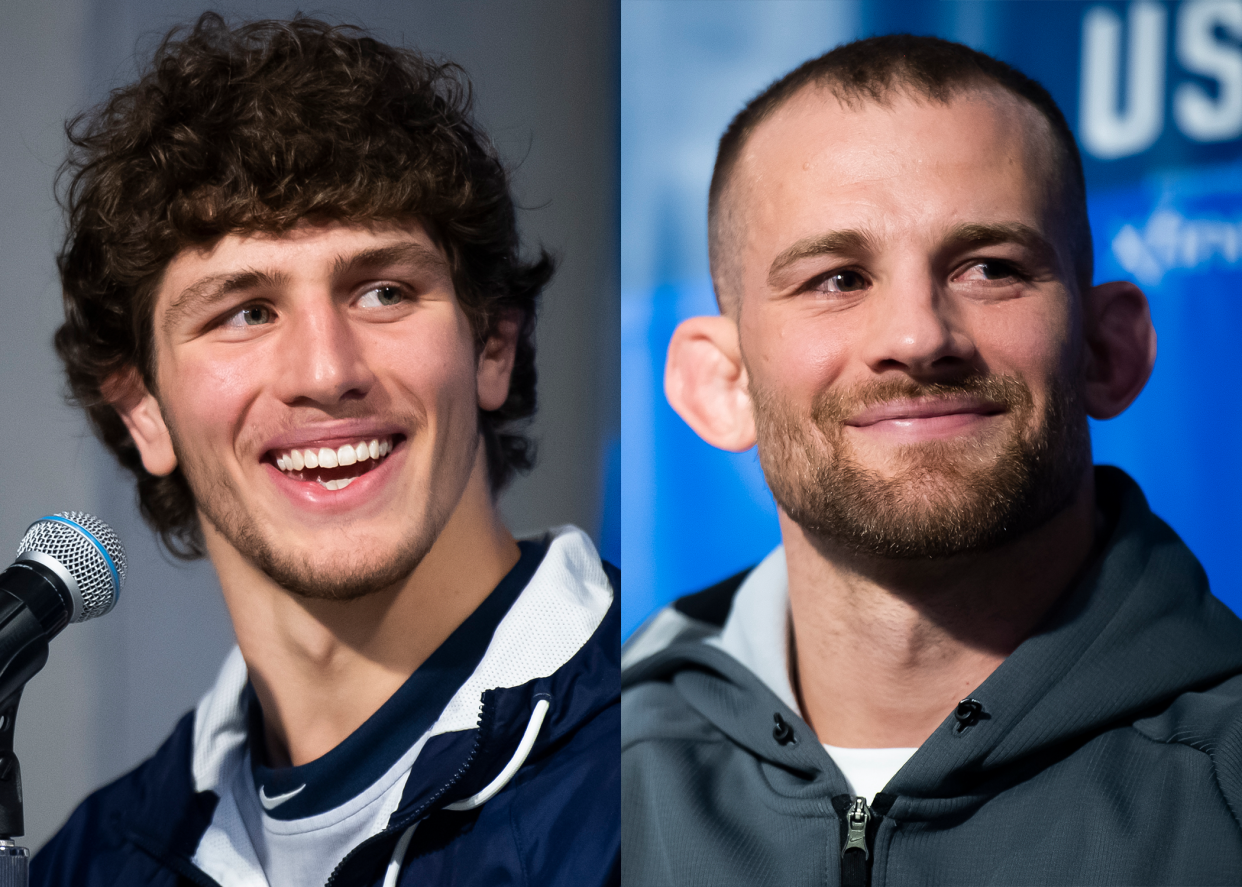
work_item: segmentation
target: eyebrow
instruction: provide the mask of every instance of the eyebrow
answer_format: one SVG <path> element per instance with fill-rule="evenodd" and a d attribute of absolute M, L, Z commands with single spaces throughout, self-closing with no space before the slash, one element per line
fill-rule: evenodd
<path fill-rule="evenodd" d="M 944 239 L 944 243 L 954 249 L 958 249 L 1015 243 L 1037 254 L 1041 261 L 1052 262 L 1057 254 L 1051 243 L 1037 230 L 1022 223 L 1007 223 L 972 223 L 960 225 L 952 229 Z M 817 235 L 798 241 L 778 255 L 771 264 L 767 278 L 768 286 L 778 287 L 780 274 L 799 260 L 826 255 L 842 255 L 855 256 L 873 251 L 873 239 L 864 231 L 846 229 Z"/>
<path fill-rule="evenodd" d="M 773 261 L 769 269 L 767 280 L 769 286 L 777 287 L 779 275 L 790 266 L 801 260 L 826 255 L 856 255 L 868 253 L 872 248 L 872 238 L 863 231 L 848 229 L 829 232 L 800 240 L 779 254 Z"/>
<path fill-rule="evenodd" d="M 407 242 L 372 248 L 348 255 L 338 257 L 334 262 L 333 271 L 334 276 L 396 265 L 410 265 L 422 267 L 448 274 L 450 269 L 447 261 L 439 250 L 417 243 Z"/>
<path fill-rule="evenodd" d="M 1021 223 L 964 224 L 953 229 L 945 240 L 946 243 L 958 248 L 988 246 L 1006 243 L 1015 243 L 1037 254 L 1041 261 L 1050 262 L 1055 260 L 1056 250 L 1046 237 L 1036 229 Z"/>
<path fill-rule="evenodd" d="M 164 317 L 163 324 L 165 329 L 172 329 L 184 314 L 197 310 L 205 310 L 239 292 L 262 287 L 275 287 L 284 282 L 285 276 L 278 272 L 271 273 L 255 269 L 249 269 L 242 271 L 208 276 L 199 279 L 182 291 L 170 305 Z"/>

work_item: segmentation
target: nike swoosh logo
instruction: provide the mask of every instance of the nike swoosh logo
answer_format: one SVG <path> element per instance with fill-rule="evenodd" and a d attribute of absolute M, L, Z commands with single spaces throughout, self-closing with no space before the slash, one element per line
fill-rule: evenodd
<path fill-rule="evenodd" d="M 266 796 L 265 787 L 260 786 L 259 796 L 260 802 L 265 810 L 271 811 L 300 793 L 307 786 L 305 784 L 292 791 L 273 797 Z"/>

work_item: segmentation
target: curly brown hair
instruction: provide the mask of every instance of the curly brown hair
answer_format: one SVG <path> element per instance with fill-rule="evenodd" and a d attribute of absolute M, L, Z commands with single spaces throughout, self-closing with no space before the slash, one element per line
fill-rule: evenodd
<path fill-rule="evenodd" d="M 478 413 L 493 493 L 533 464 L 534 444 L 523 432 L 536 407 L 534 326 L 538 295 L 553 274 L 553 260 L 543 249 L 532 262 L 521 258 L 508 170 L 472 117 L 471 85 L 462 68 L 381 43 L 355 27 L 334 25 L 300 16 L 289 22 L 259 21 L 232 28 L 216 13 L 205 13 L 191 28 L 170 31 L 139 81 L 114 91 L 103 104 L 66 124 L 71 149 L 60 173 L 59 195 L 67 216 L 67 234 L 58 259 L 66 319 L 55 335 L 55 347 L 66 367 L 71 399 L 83 407 L 101 440 L 136 477 L 141 513 L 173 554 L 189 560 L 205 553 L 193 495 L 180 469 L 167 476 L 150 475 L 120 417 L 101 391 L 108 379 L 136 370 L 154 392 L 153 302 L 163 271 L 180 250 L 213 244 L 228 233 L 284 232 L 305 218 L 356 222 L 418 219 L 448 257 L 457 294 L 480 348 L 501 318 L 521 318 L 509 395 L 500 409 Z"/>

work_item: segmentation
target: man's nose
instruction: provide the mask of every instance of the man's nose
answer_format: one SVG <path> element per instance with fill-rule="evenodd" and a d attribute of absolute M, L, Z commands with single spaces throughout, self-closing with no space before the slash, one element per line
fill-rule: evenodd
<path fill-rule="evenodd" d="M 931 377 L 957 372 L 975 360 L 977 353 L 973 338 L 963 324 L 960 311 L 950 295 L 931 278 L 922 275 L 886 286 L 871 301 L 871 313 L 864 357 L 875 373 L 896 369 L 917 377 Z"/>
<path fill-rule="evenodd" d="M 281 398 L 287 403 L 306 401 L 321 404 L 333 404 L 343 400 L 365 397 L 374 380 L 358 335 L 341 308 L 334 304 L 322 304 L 298 312 L 290 325 L 290 334 L 282 344 Z"/>

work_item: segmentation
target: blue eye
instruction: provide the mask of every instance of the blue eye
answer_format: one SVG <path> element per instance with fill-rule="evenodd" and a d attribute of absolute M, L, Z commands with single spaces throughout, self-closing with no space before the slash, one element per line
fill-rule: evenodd
<path fill-rule="evenodd" d="M 381 285 L 373 287 L 364 293 L 358 303 L 364 307 L 385 307 L 398 304 L 406 298 L 400 287 L 393 285 Z"/>
<path fill-rule="evenodd" d="M 227 328 L 235 328 L 258 326 L 271 323 L 274 318 L 274 313 L 270 307 L 263 305 L 249 305 L 238 310 L 224 321 L 222 325 Z"/>

